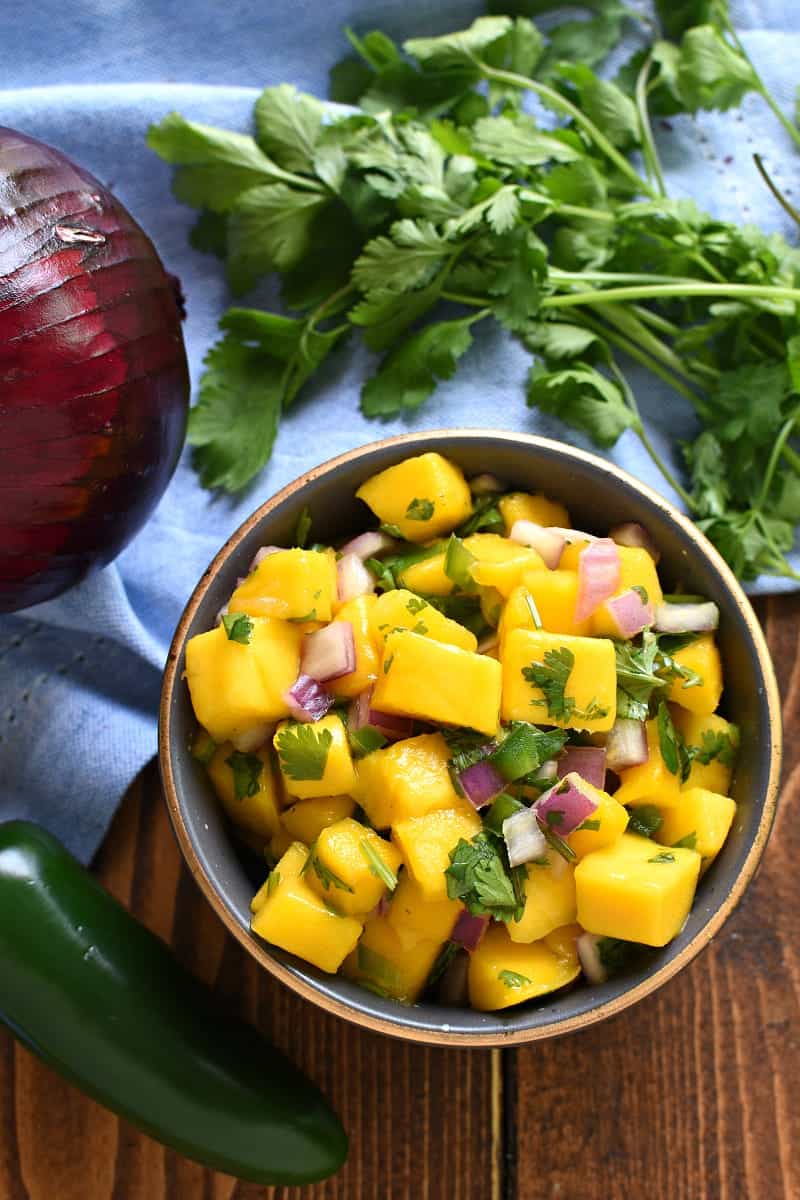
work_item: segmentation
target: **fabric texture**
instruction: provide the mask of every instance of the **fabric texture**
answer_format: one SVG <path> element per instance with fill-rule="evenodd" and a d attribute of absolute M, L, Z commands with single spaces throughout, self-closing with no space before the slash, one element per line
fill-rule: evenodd
<path fill-rule="evenodd" d="M 0 620 L 0 819 L 21 815 L 42 822 L 86 862 L 92 856 L 126 787 L 138 769 L 155 753 L 160 676 L 169 640 L 194 584 L 221 543 L 255 507 L 304 470 L 340 452 L 393 433 L 454 425 L 538 432 L 591 448 L 580 436 L 525 407 L 523 385 L 529 357 L 502 333 L 479 327 L 473 348 L 456 373 L 410 421 L 369 422 L 358 412 L 358 390 L 371 356 L 349 347 L 330 361 L 320 378 L 282 423 L 272 462 L 242 498 L 214 497 L 200 489 L 186 453 L 154 517 L 113 564 L 61 598 Z M 230 302 L 219 262 L 190 249 L 186 237 L 195 215 L 170 196 L 170 171 L 144 144 L 148 124 L 174 109 L 195 120 L 246 131 L 260 87 L 286 81 L 324 97 L 329 67 L 348 50 L 342 30 L 348 24 L 360 33 L 379 26 L 399 39 L 464 27 L 485 8 L 471 0 L 233 0 L 75 0 L 67 7 L 50 0 L 8 7 L 0 43 L 0 121 L 57 146 L 110 186 L 153 238 L 168 269 L 180 275 L 187 298 L 186 338 L 194 386 L 219 317 Z M 672 120 L 656 130 L 671 194 L 690 197 L 721 217 L 797 235 L 756 176 L 751 155 L 760 150 L 779 186 L 790 195 L 800 179 L 800 159 L 791 141 L 758 97 L 749 97 L 740 111 Z M 800 61 L 800 8 L 789 0 L 743 0 L 732 3 L 733 19 L 749 52 L 779 101 L 790 110 Z M 641 407 L 656 444 L 674 463 L 673 438 L 692 436 L 693 418 L 678 397 L 635 375 Z M 676 500 L 629 433 L 609 456 L 637 477 Z M 753 590 L 778 591 L 787 584 L 770 578 Z"/>

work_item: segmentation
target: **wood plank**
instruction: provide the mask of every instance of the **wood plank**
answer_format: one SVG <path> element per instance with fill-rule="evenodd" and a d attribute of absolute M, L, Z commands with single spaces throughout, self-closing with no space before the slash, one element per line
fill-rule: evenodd
<path fill-rule="evenodd" d="M 318 1081 L 341 1114 L 351 1137 L 351 1155 L 345 1168 L 333 1181 L 303 1189 L 264 1189 L 204 1169 L 163 1148 L 78 1093 L 2 1033 L 0 1041 L 0 1200 L 239 1200 L 452 1200 L 499 1200 L 500 1175 L 492 1145 L 492 1123 L 499 1124 L 500 1094 L 499 1052 L 446 1051 L 411 1046 L 356 1029 L 301 1000 L 260 970 L 225 932 L 182 865 L 161 798 L 155 765 L 150 766 L 127 794 L 95 866 L 102 881 L 147 924 L 172 942 L 179 959 L 217 989 L 236 1011 L 250 1019 Z"/>
<path fill-rule="evenodd" d="M 793 733 L 800 719 L 800 663 L 796 649 L 800 598 L 773 598 L 759 605 L 779 677 L 787 738 L 784 781 L 775 828 L 761 867 L 740 906 L 711 946 L 673 981 L 633 1009 L 586 1032 L 514 1052 L 512 1107 L 525 1119 L 516 1121 L 515 1183 L 507 1179 L 507 1196 L 525 1200 L 555 1197 L 586 1200 L 639 1200 L 644 1196 L 684 1200 L 788 1200 L 800 1196 L 800 1163 L 793 1151 L 800 1138 L 800 1112 L 795 1089 L 800 1070 L 800 958 L 796 929 L 800 900 L 800 826 L 795 815 L 800 796 L 800 751 Z"/>

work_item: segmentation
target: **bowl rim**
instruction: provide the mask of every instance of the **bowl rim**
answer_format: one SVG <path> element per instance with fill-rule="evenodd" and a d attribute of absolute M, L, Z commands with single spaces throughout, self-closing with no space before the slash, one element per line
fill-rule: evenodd
<path fill-rule="evenodd" d="M 666 984 L 710 942 L 739 903 L 758 866 L 774 820 L 782 761 L 782 735 L 780 695 L 766 639 L 748 599 L 727 563 L 696 526 L 668 500 L 610 460 L 548 437 L 500 430 L 456 427 L 402 434 L 374 441 L 337 455 L 308 470 L 267 499 L 229 536 L 199 579 L 184 609 L 169 648 L 163 679 L 158 726 L 159 756 L 163 793 L 176 838 L 194 881 L 228 931 L 263 968 L 306 1000 L 362 1028 L 421 1044 L 482 1047 L 518 1045 L 576 1032 L 620 1013 Z M 680 952 L 636 986 L 586 1012 L 523 1030 L 471 1032 L 417 1028 L 366 1012 L 345 1001 L 323 994 L 314 984 L 298 977 L 238 922 L 207 875 L 193 845 L 184 818 L 172 767 L 171 744 L 171 717 L 175 687 L 180 681 L 177 668 L 188 629 L 214 577 L 245 537 L 271 511 L 315 479 L 343 465 L 388 447 L 420 447 L 431 440 L 449 437 L 506 442 L 559 453 L 565 457 L 617 475 L 627 485 L 665 513 L 720 574 L 740 612 L 752 640 L 763 681 L 772 737 L 768 776 L 761 815 L 750 849 L 732 886 L 714 914 Z"/>

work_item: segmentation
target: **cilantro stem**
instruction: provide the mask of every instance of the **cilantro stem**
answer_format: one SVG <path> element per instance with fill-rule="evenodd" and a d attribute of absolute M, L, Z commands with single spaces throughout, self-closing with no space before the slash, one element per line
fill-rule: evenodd
<path fill-rule="evenodd" d="M 519 74 L 490 66 L 476 57 L 476 64 L 486 79 L 531 91 L 537 95 L 550 107 L 570 117 L 574 121 L 617 168 L 624 175 L 634 183 L 638 191 L 642 191 L 653 199 L 657 199 L 657 194 L 647 181 L 643 179 L 628 161 L 585 114 L 557 91 L 544 84 Z"/>
<path fill-rule="evenodd" d="M 786 287 L 740 284 L 722 284 L 695 280 L 649 286 L 637 286 L 602 289 L 593 289 L 588 291 L 547 297 L 542 301 L 541 308 L 565 307 L 597 303 L 600 296 L 604 300 L 620 300 L 673 298 L 684 299 L 689 296 L 732 297 L 772 299 L 785 299 L 796 302 L 800 301 L 800 289 Z"/>
<path fill-rule="evenodd" d="M 765 507 L 781 453 L 796 424 L 800 412 L 796 412 L 787 419 L 782 427 L 774 444 L 768 461 L 755 507 L 761 510 Z"/>
<path fill-rule="evenodd" d="M 652 66 L 652 53 L 646 58 L 638 75 L 635 90 L 636 105 L 638 114 L 643 156 L 650 181 L 654 181 L 661 195 L 666 197 L 667 191 L 658 153 L 654 140 L 647 102 L 648 92 L 647 86 Z"/>
<path fill-rule="evenodd" d="M 446 291 L 442 291 L 439 297 L 443 300 L 465 305 L 471 307 L 484 308 L 490 303 L 487 298 L 475 297 L 458 293 Z"/>
<path fill-rule="evenodd" d="M 741 55 L 749 65 L 757 85 L 757 90 L 794 142 L 800 149 L 800 131 L 786 116 L 761 78 L 728 16 L 723 10 L 719 15 L 721 25 L 728 34 Z"/>
<path fill-rule="evenodd" d="M 800 474 L 800 455 L 791 447 L 787 444 L 782 445 L 782 455 L 796 473 Z"/>
<path fill-rule="evenodd" d="M 692 382 L 691 376 L 682 360 L 673 349 L 647 329 L 635 315 L 626 308 L 611 304 L 598 304 L 594 306 L 598 315 L 617 327 L 624 335 L 640 345 L 642 349 L 646 351 L 688 382 Z"/>
<path fill-rule="evenodd" d="M 684 503 L 689 512 L 696 510 L 696 505 L 691 495 L 681 484 L 659 454 L 649 437 L 644 426 L 635 396 L 621 372 L 616 368 L 615 373 L 620 381 L 628 403 L 636 418 L 633 428 L 648 455 L 664 477 Z"/>
<path fill-rule="evenodd" d="M 757 153 L 753 153 L 753 159 L 758 170 L 764 182 L 775 199 L 788 215 L 800 226 L 800 213 L 785 197 L 777 187 L 765 168 L 761 156 Z"/>
<path fill-rule="evenodd" d="M 643 323 L 651 325 L 653 328 L 669 336 L 678 336 L 681 332 L 680 327 L 669 321 L 665 317 L 642 305 L 631 305 L 632 309 Z"/>
<path fill-rule="evenodd" d="M 692 392 L 679 379 L 675 379 L 668 370 L 642 348 L 625 336 L 610 329 L 600 321 L 596 321 L 582 313 L 581 322 L 633 358 L 685 397 L 694 406 L 697 399 L 696 394 Z"/>

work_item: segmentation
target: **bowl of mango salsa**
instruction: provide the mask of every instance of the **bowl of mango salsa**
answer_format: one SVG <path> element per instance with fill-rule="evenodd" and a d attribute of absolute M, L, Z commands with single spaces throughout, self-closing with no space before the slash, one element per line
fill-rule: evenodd
<path fill-rule="evenodd" d="M 770 657 L 752 608 L 730 571 L 696 527 L 659 496 L 608 461 L 560 443 L 518 434 L 465 430 L 408 435 L 365 446 L 314 469 L 261 506 L 217 554 L 187 605 L 170 651 L 162 699 L 159 758 L 171 819 L 193 875 L 228 928 L 262 965 L 311 1001 L 360 1024 L 409 1039 L 452 1044 L 505 1044 L 565 1033 L 618 1012 L 667 981 L 711 939 L 735 905 L 757 866 L 772 823 L 780 765 L 780 711 Z"/>

